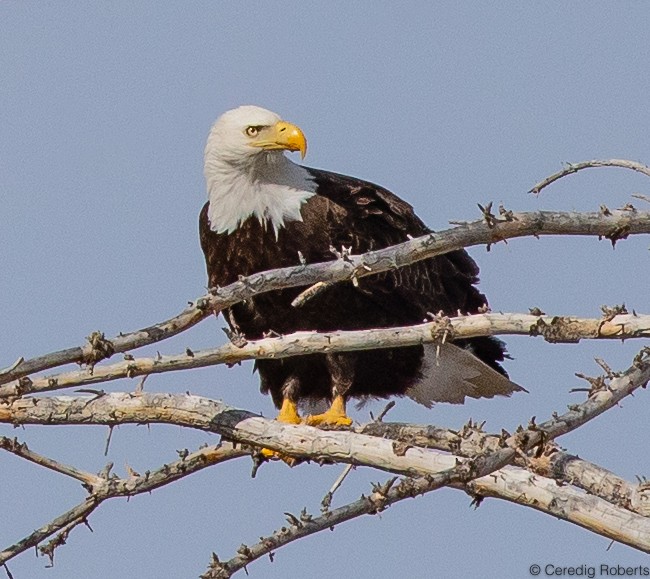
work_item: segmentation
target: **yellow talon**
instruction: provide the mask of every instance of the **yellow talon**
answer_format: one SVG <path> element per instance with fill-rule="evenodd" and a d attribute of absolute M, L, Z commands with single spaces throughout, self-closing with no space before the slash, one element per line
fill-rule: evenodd
<path fill-rule="evenodd" d="M 300 424 L 302 421 L 300 416 L 299 416 L 295 402 L 294 402 L 286 398 L 283 401 L 282 406 L 276 419 L 277 421 L 289 424 Z M 295 466 L 300 460 L 283 454 L 273 450 L 264 448 L 261 451 L 262 456 L 269 460 L 281 460 L 290 466 Z"/>
<path fill-rule="evenodd" d="M 334 399 L 329 409 L 324 413 L 316 415 L 310 415 L 305 419 L 305 423 L 312 426 L 324 425 L 335 426 L 350 426 L 352 423 L 352 419 L 347 416 L 345 400 L 343 396 L 337 395 Z"/>
<path fill-rule="evenodd" d="M 276 420 L 284 423 L 293 424 L 301 424 L 301 417 L 299 416 L 296 404 L 292 401 L 286 398 L 283 401 L 282 406 L 276 419 Z"/>

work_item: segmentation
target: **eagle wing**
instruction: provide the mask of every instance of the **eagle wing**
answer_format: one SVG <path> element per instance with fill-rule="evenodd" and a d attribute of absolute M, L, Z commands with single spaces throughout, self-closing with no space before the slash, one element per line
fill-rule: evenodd
<path fill-rule="evenodd" d="M 477 288 L 479 268 L 466 251 L 458 250 L 416 262 L 408 266 L 361 279 L 358 290 L 365 293 L 375 306 L 386 310 L 395 324 L 411 324 L 423 322 L 429 313 L 442 312 L 447 315 L 476 313 L 487 304 L 486 298 Z M 410 237 L 425 235 L 431 231 L 416 215 L 411 205 L 383 187 L 355 178 L 310 168 L 308 169 L 317 185 L 317 193 L 346 209 L 347 219 L 333 237 L 335 246 L 352 247 L 352 252 L 358 254 L 404 242 Z M 433 358 L 425 364 L 423 379 L 409 395 L 419 402 L 429 406 L 432 401 L 462 402 L 464 397 L 490 397 L 496 394 L 509 394 L 523 388 L 509 381 L 500 362 L 504 360 L 506 350 L 503 342 L 493 337 L 479 337 L 455 342 L 456 347 L 447 347 L 439 364 L 434 348 L 425 348 L 425 358 Z"/>
<path fill-rule="evenodd" d="M 456 250 L 440 256 L 420 261 L 405 267 L 361 279 L 360 289 L 369 293 L 377 303 L 396 312 L 405 311 L 403 323 L 414 323 L 423 319 L 429 313 L 442 311 L 448 315 L 456 315 L 458 311 L 465 313 L 475 313 L 486 304 L 486 298 L 476 287 L 479 270 L 476 264 L 465 250 Z M 352 247 L 352 252 L 357 254 L 401 243 L 412 237 L 423 236 L 431 231 L 416 215 L 411 205 L 386 189 L 363 180 L 315 169 L 308 169 L 317 184 L 317 194 L 326 197 L 346 210 L 348 218 L 340 223 L 340 230 L 333 233 L 333 245 L 338 248 L 342 246 Z"/>

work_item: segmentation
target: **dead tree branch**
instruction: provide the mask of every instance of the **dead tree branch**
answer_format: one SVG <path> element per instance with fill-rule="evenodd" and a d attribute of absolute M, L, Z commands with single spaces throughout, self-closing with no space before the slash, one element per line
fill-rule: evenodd
<path fill-rule="evenodd" d="M 583 213 L 542 211 L 527 213 L 509 213 L 508 217 L 488 223 L 484 220 L 463 224 L 454 228 L 430 234 L 387 248 L 333 261 L 268 271 L 249 276 L 224 288 L 216 288 L 206 295 L 199 298 L 177 316 L 144 329 L 107 339 L 99 332 L 93 332 L 84 346 L 70 348 L 21 362 L 16 367 L 7 369 L 0 377 L 1 385 L 38 372 L 71 363 L 87 364 L 91 366 L 114 353 L 124 352 L 157 342 L 184 331 L 214 312 L 218 312 L 240 301 L 261 293 L 290 287 L 311 286 L 317 283 L 347 281 L 401 267 L 417 261 L 466 247 L 482 244 L 491 245 L 510 238 L 549 235 L 587 235 L 610 239 L 613 243 L 630 235 L 650 233 L 650 212 L 625 209 L 594 213 Z"/>
<path fill-rule="evenodd" d="M 650 516 L 650 488 L 646 483 L 637 484 L 631 483 L 602 467 L 586 460 L 563 451 L 554 442 L 547 442 L 541 450 L 537 449 L 532 453 L 518 455 L 514 457 L 512 464 L 524 468 L 548 478 L 552 478 L 561 484 L 570 484 L 612 503 L 644 516 Z M 401 448 L 416 446 L 449 452 L 459 456 L 469 458 L 488 451 L 495 452 L 503 447 L 506 434 L 496 435 L 487 433 L 482 430 L 482 425 L 470 421 L 458 432 L 433 426 L 398 423 L 370 423 L 357 428 L 356 432 L 389 439 L 398 442 Z"/>
<path fill-rule="evenodd" d="M 426 477 L 404 479 L 394 487 L 395 478 L 390 479 L 383 485 L 375 485 L 375 490 L 368 496 L 363 495 L 357 501 L 327 512 L 315 518 L 303 511 L 298 518 L 294 516 L 289 519 L 289 526 L 284 526 L 270 535 L 260 538 L 259 542 L 252 546 L 242 545 L 238 550 L 238 554 L 229 560 L 222 563 L 214 554 L 208 569 L 201 579 L 226 579 L 249 564 L 265 555 L 271 555 L 278 549 L 304 537 L 332 528 L 336 525 L 367 514 L 378 514 L 395 502 L 425 493 L 461 480 L 463 468 L 457 467 Z"/>
<path fill-rule="evenodd" d="M 253 561 L 267 554 L 271 554 L 274 550 L 306 536 L 331 528 L 335 525 L 368 514 L 377 514 L 396 502 L 427 493 L 445 486 L 462 486 L 475 479 L 487 476 L 505 465 L 499 460 L 493 460 L 492 456 L 482 453 L 467 461 L 457 461 L 454 466 L 437 473 L 415 478 L 404 478 L 395 486 L 396 478 L 389 479 L 384 485 L 373 485 L 373 492 L 367 497 L 363 495 L 357 501 L 330 511 L 326 511 L 323 515 L 315 518 L 303 510 L 299 518 L 294 516 L 288 517 L 290 527 L 285 526 L 266 537 L 262 537 L 258 543 L 250 547 L 243 545 L 238 551 L 238 555 L 223 564 L 215 557 L 201 579 L 222 579 L 227 578 Z M 504 455 L 501 460 L 507 460 Z"/>
<path fill-rule="evenodd" d="M 208 399 L 190 395 L 114 393 L 92 398 L 80 397 L 18 399 L 0 406 L 0 421 L 15 424 L 115 424 L 139 422 L 168 422 L 219 433 L 239 442 L 270 448 L 295 456 L 365 465 L 408 476 L 433 476 L 467 463 L 467 459 L 419 447 L 396 447 L 392 441 L 352 432 L 322 431 L 304 425 L 296 426 L 267 420 Z M 476 496 L 496 496 L 545 511 L 645 551 L 650 551 L 650 528 L 650 519 L 636 516 L 627 509 L 624 516 L 618 512 L 621 508 L 596 497 L 590 497 L 586 503 L 571 495 L 566 496 L 571 508 L 559 508 L 548 487 L 540 483 L 541 478 L 516 467 L 505 467 L 516 457 L 582 425 L 618 403 L 622 399 L 650 381 L 650 354 L 646 349 L 639 354 L 628 371 L 603 379 L 602 388 L 593 390 L 585 402 L 570 407 L 569 411 L 538 425 L 534 422 L 503 440 L 500 449 L 470 460 L 473 470 L 495 472 L 495 476 L 482 477 L 460 486 Z M 89 504 L 83 503 L 78 511 L 69 511 L 67 520 L 60 521 L 59 529 L 86 514 Z M 598 516 L 592 519 L 588 516 L 595 508 Z M 124 494 L 133 494 L 133 489 L 124 487 Z M 102 497 L 96 491 L 91 497 Z"/>
<path fill-rule="evenodd" d="M 610 167 L 616 167 L 628 169 L 638 172 L 650 177 L 650 167 L 634 161 L 617 159 L 611 159 L 609 160 L 594 160 L 577 163 L 566 163 L 564 169 L 544 179 L 532 187 L 529 192 L 534 194 L 538 194 L 546 187 L 559 179 L 587 168 Z"/>
<path fill-rule="evenodd" d="M 1 435 L 0 440 L 0 449 L 4 450 L 34 463 L 73 478 L 79 481 L 83 484 L 89 487 L 95 486 L 101 482 L 100 477 L 91 473 L 85 472 L 69 465 L 64 464 L 34 452 L 29 449 L 26 443 L 21 443 L 15 438 L 12 439 Z"/>
<path fill-rule="evenodd" d="M 650 538 L 639 539 L 639 529 L 650 529 L 650 520 L 621 512 L 619 506 L 628 510 L 632 503 L 628 496 L 620 493 L 624 486 L 632 487 L 625 481 L 615 487 L 609 501 L 596 496 L 587 496 L 569 486 L 558 488 L 555 480 L 533 475 L 524 469 L 506 466 L 516 457 L 516 450 L 525 451 L 535 446 L 538 433 L 551 439 L 554 430 L 564 430 L 567 420 L 558 416 L 540 426 L 533 424 L 507 439 L 491 437 L 499 448 L 494 450 L 494 445 L 480 446 L 482 450 L 469 462 L 456 461 L 456 465 L 435 475 L 430 474 L 418 479 L 407 478 L 388 492 L 379 493 L 381 509 L 377 508 L 377 492 L 316 518 L 303 511 L 300 520 L 293 516 L 290 527 L 283 527 L 250 547 L 242 544 L 237 556 L 223 563 L 215 555 L 203 579 L 227 578 L 253 561 L 293 541 L 365 514 L 373 514 L 395 502 L 445 486 L 453 486 L 479 497 L 492 496 L 528 505 L 591 530 L 597 529 L 603 535 L 650 553 Z M 600 489 L 603 485 L 602 474 L 614 475 L 594 465 L 589 470 L 592 475 L 601 475 Z M 437 428 L 432 434 L 436 440 L 444 440 L 447 445 L 450 437 Z M 650 356 L 645 362 L 645 375 L 641 376 L 644 385 L 650 378 Z M 369 426 L 377 433 L 391 430 L 376 422 Z M 461 438 L 468 438 L 468 431 L 481 435 L 481 429 L 470 425 Z M 624 384 L 615 384 L 612 389 L 624 391 Z M 636 359 L 634 368 L 639 366 L 643 360 L 641 356 Z M 410 447 L 405 445 L 398 454 L 406 453 Z M 404 488 L 417 489 L 416 493 L 404 492 Z M 460 440 L 455 440 L 453 446 L 460 446 Z M 647 488 L 641 496 L 647 500 Z M 465 473 L 464 478 L 458 475 L 461 470 Z M 486 476 L 496 471 L 495 476 Z"/>
<path fill-rule="evenodd" d="M 493 496 L 523 504 L 592 530 L 605 520 L 604 535 L 614 540 L 631 545 L 650 553 L 650 540 L 636 540 L 634 535 L 649 527 L 647 518 L 637 517 L 631 518 L 609 503 L 597 497 L 590 497 L 569 486 L 558 487 L 555 480 L 533 475 L 522 469 L 505 466 L 493 477 L 472 472 L 471 480 L 465 480 L 458 473 L 461 467 L 453 468 L 435 475 L 416 478 L 405 478 L 387 491 L 376 490 L 370 495 L 314 518 L 305 511 L 288 526 L 284 526 L 251 546 L 243 545 L 238 549 L 238 554 L 229 560 L 222 563 L 215 555 L 202 579 L 225 579 L 265 555 L 274 555 L 274 551 L 301 538 L 332 528 L 336 525 L 367 514 L 377 514 L 397 502 L 433 491 L 444 486 L 462 488 L 475 497 Z M 490 494 L 486 493 L 482 483 L 489 478 L 495 479 L 496 492 L 490 484 Z"/>
<path fill-rule="evenodd" d="M 230 442 L 224 444 L 202 448 L 162 467 L 154 471 L 147 471 L 142 475 L 132 472 L 128 478 L 121 478 L 110 474 L 112 465 L 108 465 L 103 476 L 88 475 L 89 484 L 84 481 L 84 487 L 91 493 L 84 501 L 19 541 L 0 552 L 0 566 L 21 553 L 40 544 L 57 533 L 68 533 L 71 528 L 87 520 L 88 516 L 105 501 L 110 498 L 134 496 L 166 485 L 207 467 L 249 454 L 249 451 L 240 447 L 236 448 Z M 19 455 L 32 461 L 32 456 Z"/>
<path fill-rule="evenodd" d="M 621 340 L 650 337 L 650 315 L 624 314 L 608 318 L 586 318 L 508 313 L 490 313 L 439 319 L 419 325 L 390 328 L 320 333 L 316 332 L 301 332 L 249 342 L 241 346 L 229 343 L 214 349 L 149 358 L 130 358 L 115 364 L 99 365 L 89 369 L 31 378 L 28 382 L 17 380 L 0 387 L 0 399 L 79 386 L 85 386 L 118 379 L 224 364 L 233 364 L 250 359 L 276 359 L 303 354 L 375 349 L 415 345 L 437 341 L 441 331 L 447 331 L 450 339 L 469 338 L 488 335 L 520 335 L 541 336 L 551 343 L 575 343 L 583 339 L 614 339 Z"/>
<path fill-rule="evenodd" d="M 129 423 L 171 423 L 217 433 L 242 443 L 264 447 L 311 459 L 330 459 L 340 462 L 366 465 L 401 474 L 433 474 L 449 465 L 438 454 L 432 455 L 425 449 L 415 448 L 401 456 L 395 455 L 390 441 L 350 432 L 324 431 L 302 425 L 290 425 L 265 419 L 248 412 L 232 408 L 220 402 L 197 396 L 177 394 L 151 394 L 107 393 L 99 397 L 55 397 L 19 399 L 0 405 L 0 422 L 12 424 L 76 424 L 113 425 Z M 599 415 L 639 388 L 645 386 L 650 379 L 650 353 L 646 348 L 636 357 L 633 365 L 626 371 L 603 380 L 599 389 L 593 389 L 585 402 L 571 406 L 567 412 L 539 425 L 533 424 L 516 435 L 511 444 L 526 450 L 571 431 Z"/>

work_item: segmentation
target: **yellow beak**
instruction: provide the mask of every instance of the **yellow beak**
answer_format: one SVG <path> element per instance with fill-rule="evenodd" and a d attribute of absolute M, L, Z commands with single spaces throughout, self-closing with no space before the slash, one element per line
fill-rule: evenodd
<path fill-rule="evenodd" d="M 252 146 L 259 147 L 270 150 L 280 150 L 299 151 L 303 160 L 307 150 L 307 143 L 305 135 L 299 127 L 288 122 L 280 121 L 279 122 L 260 133 L 258 140 L 250 143 Z"/>

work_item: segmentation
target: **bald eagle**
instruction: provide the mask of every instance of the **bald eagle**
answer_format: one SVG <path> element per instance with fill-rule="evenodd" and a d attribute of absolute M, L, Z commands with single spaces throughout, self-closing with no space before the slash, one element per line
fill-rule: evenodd
<path fill-rule="evenodd" d="M 209 199 L 200 213 L 200 241 L 205 256 L 210 287 L 226 286 L 243 276 L 270 269 L 298 265 L 300 253 L 309 264 L 336 259 L 330 248 L 350 247 L 354 255 L 389 246 L 430 232 L 408 203 L 380 186 L 356 178 L 298 165 L 285 156 L 286 151 L 306 152 L 306 137 L 298 127 L 281 119 L 277 114 L 256 106 L 242 106 L 224 113 L 212 126 L 205 150 L 204 169 Z M 492 337 L 478 337 L 443 345 L 438 358 L 433 344 L 355 352 L 313 354 L 256 362 L 263 393 L 270 393 L 279 412 L 278 421 L 300 423 L 299 405 L 327 401 L 328 411 L 307 417 L 306 423 L 348 425 L 347 399 L 405 395 L 430 408 L 434 402 L 463 403 L 467 396 L 474 398 L 508 395 L 523 389 L 509 380 L 500 363 L 504 358 L 504 343 Z M 265 293 L 232 306 L 224 314 L 231 329 L 254 341 L 272 332 L 284 334 L 302 330 L 331 331 L 399 326 L 421 323 L 429 312 L 474 313 L 486 305 L 486 297 L 476 289 L 478 267 L 466 252 L 461 249 L 393 271 L 361 278 L 357 287 L 349 282 L 336 284 L 296 309 L 290 304 L 305 287 Z"/>

